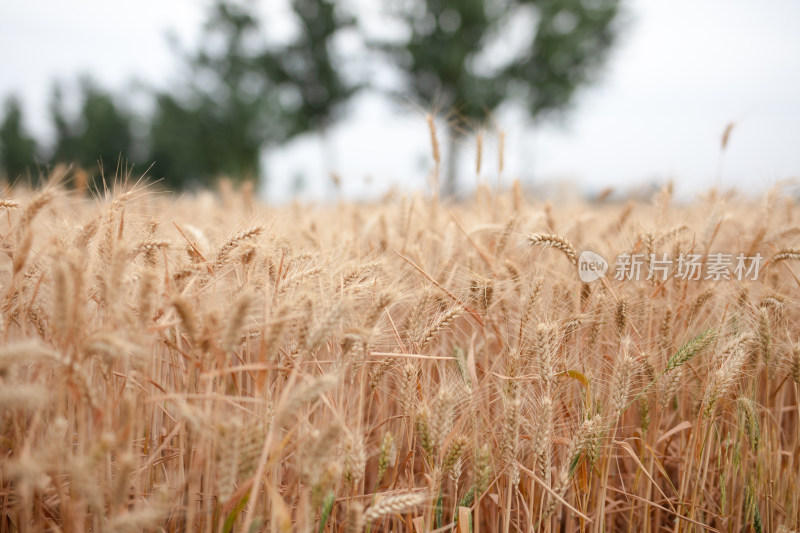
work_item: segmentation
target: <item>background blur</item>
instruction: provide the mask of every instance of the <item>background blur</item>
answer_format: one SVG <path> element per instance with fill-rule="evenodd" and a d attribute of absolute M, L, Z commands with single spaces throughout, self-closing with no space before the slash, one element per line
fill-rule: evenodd
<path fill-rule="evenodd" d="M 168 188 L 187 189 L 208 185 L 218 176 L 256 180 L 264 198 L 278 202 L 290 199 L 375 198 L 389 190 L 426 189 L 433 165 L 426 114 L 435 110 L 443 155 L 442 192 L 467 193 L 480 180 L 492 183 L 519 178 L 528 186 L 592 194 L 610 185 L 622 191 L 644 190 L 673 179 L 679 194 L 689 195 L 711 186 L 735 186 L 756 194 L 784 179 L 800 176 L 800 38 L 795 26 L 800 17 L 800 4 L 791 0 L 757 3 L 741 0 L 650 2 L 643 0 L 519 0 L 341 0 L 268 0 L 261 2 L 154 0 L 131 2 L 32 0 L 0 4 L 0 181 L 35 181 L 57 162 L 76 163 L 92 181 L 102 173 L 111 178 L 120 159 Z M 475 166 L 479 136 L 483 154 L 480 175 Z M 502 135 L 505 155 L 501 174 L 497 154 Z M 723 131 L 734 123 L 723 151 Z"/>

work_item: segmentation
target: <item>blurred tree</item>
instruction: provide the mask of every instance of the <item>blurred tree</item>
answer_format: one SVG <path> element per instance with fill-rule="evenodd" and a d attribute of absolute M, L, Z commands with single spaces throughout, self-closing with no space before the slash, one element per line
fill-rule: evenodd
<path fill-rule="evenodd" d="M 278 52 L 283 88 L 288 91 L 289 98 L 284 100 L 284 104 L 294 101 L 298 103 L 290 108 L 291 135 L 298 135 L 309 131 L 326 129 L 344 105 L 361 87 L 345 79 L 341 67 L 333 57 L 332 42 L 341 31 L 355 27 L 356 21 L 354 17 L 343 14 L 341 8 L 337 8 L 334 0 L 292 0 L 292 8 L 301 29 L 296 40 Z"/>
<path fill-rule="evenodd" d="M 21 105 L 18 99 L 12 96 L 7 98 L 4 105 L 3 120 L 0 124 L 0 173 L 12 180 L 29 173 L 37 167 L 36 158 L 37 147 L 35 140 L 25 131 L 23 113 Z"/>
<path fill-rule="evenodd" d="M 110 167 L 119 171 L 118 164 L 131 158 L 134 150 L 134 137 L 132 131 L 132 115 L 115 101 L 112 94 L 102 89 L 88 78 L 84 78 L 80 84 L 80 101 L 78 114 L 69 117 L 64 108 L 62 87 L 58 84 L 54 85 L 50 103 L 51 119 L 56 133 L 56 137 L 51 158 L 54 163 L 59 162 L 75 163 L 95 177 L 101 172 L 106 173 Z"/>
<path fill-rule="evenodd" d="M 606 57 L 615 37 L 614 21 L 619 12 L 620 0 L 407 0 L 396 3 L 390 15 L 402 21 L 408 29 L 408 37 L 399 41 L 383 41 L 375 44 L 389 55 L 406 77 L 407 89 L 420 104 L 430 109 L 445 108 L 454 110 L 454 117 L 448 124 L 449 151 L 446 177 L 442 193 L 450 196 L 456 189 L 456 152 L 460 140 L 470 125 L 483 122 L 505 101 L 513 99 L 521 102 L 532 118 L 563 109 L 570 103 L 576 89 L 590 81 Z"/>
<path fill-rule="evenodd" d="M 315 128 L 324 127 L 357 89 L 338 75 L 330 44 L 337 32 L 353 22 L 339 15 L 332 0 L 293 0 L 292 6 L 300 30 L 291 42 L 279 45 L 265 41 L 263 28 L 248 4 L 225 0 L 217 0 L 213 6 L 197 51 L 184 54 L 189 80 L 188 86 L 157 94 L 155 111 L 150 131 L 150 158 L 155 161 L 153 175 L 164 178 L 167 185 L 179 188 L 190 183 L 206 184 L 223 174 L 235 180 L 254 179 L 261 175 L 260 161 L 263 149 Z"/>

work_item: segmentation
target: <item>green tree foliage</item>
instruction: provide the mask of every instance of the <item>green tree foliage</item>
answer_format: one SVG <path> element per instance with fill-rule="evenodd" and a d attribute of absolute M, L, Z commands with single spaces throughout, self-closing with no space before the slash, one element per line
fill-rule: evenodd
<path fill-rule="evenodd" d="M 532 118 L 564 109 L 571 101 L 576 89 L 590 81 L 607 56 L 615 35 L 614 21 L 620 10 L 620 0 L 408 0 L 397 4 L 391 15 L 403 22 L 408 29 L 407 38 L 398 41 L 378 43 L 405 76 L 407 84 L 404 90 L 429 109 L 454 109 L 454 118 L 449 122 L 450 161 L 443 191 L 447 195 L 455 192 L 455 152 L 459 139 L 469 127 L 486 121 L 503 102 L 514 99 L 520 102 Z M 515 25 L 529 31 L 529 35 L 515 35 Z M 509 54 L 516 43 L 518 49 Z"/>
<path fill-rule="evenodd" d="M 88 78 L 84 78 L 80 84 L 80 102 L 78 112 L 71 116 L 65 110 L 62 86 L 55 84 L 51 98 L 50 105 L 51 119 L 56 131 L 56 138 L 51 159 L 55 162 L 75 163 L 95 177 L 99 177 L 101 172 L 113 175 L 119 163 L 127 164 L 134 155 L 133 115 L 117 102 L 112 94 L 102 89 Z"/>
<path fill-rule="evenodd" d="M 190 182 L 206 184 L 212 179 L 224 174 L 234 178 L 252 178 L 258 175 L 260 150 L 268 136 L 276 134 L 283 126 L 271 87 L 274 70 L 261 61 L 250 45 L 260 34 L 257 19 L 240 5 L 218 1 L 214 6 L 201 39 L 201 49 L 185 55 L 188 71 L 188 87 L 178 87 L 172 92 L 163 92 L 157 95 L 157 104 L 150 131 L 150 156 L 155 161 L 154 174 L 159 177 L 163 176 L 167 185 L 180 186 Z"/>
<path fill-rule="evenodd" d="M 36 167 L 36 154 L 37 148 L 36 141 L 25 131 L 23 112 L 19 100 L 14 97 L 8 97 L 5 102 L 3 112 L 3 119 L 0 125 L 0 175 L 4 174 L 8 178 L 13 180 L 24 175 L 29 175 Z"/>
<path fill-rule="evenodd" d="M 188 86 L 157 94 L 156 109 L 150 129 L 150 158 L 155 161 L 153 176 L 164 178 L 166 184 L 177 187 L 190 183 L 206 184 L 223 174 L 235 179 L 253 179 L 261 174 L 260 158 L 264 149 L 286 141 L 297 135 L 327 125 L 337 111 L 352 95 L 356 88 L 344 80 L 335 67 L 330 44 L 337 32 L 353 22 L 339 15 L 332 0 L 296 0 L 291 4 L 300 30 L 292 42 L 279 45 L 265 41 L 262 24 L 246 4 L 223 0 L 214 4 L 203 34 L 201 49 L 185 55 L 190 80 Z"/>

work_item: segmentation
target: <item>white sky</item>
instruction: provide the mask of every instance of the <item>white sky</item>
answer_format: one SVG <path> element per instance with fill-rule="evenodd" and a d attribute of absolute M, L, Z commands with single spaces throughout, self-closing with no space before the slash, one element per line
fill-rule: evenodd
<path fill-rule="evenodd" d="M 629 187 L 651 180 L 675 179 L 679 191 L 689 193 L 714 185 L 716 181 L 758 192 L 785 178 L 800 177 L 800 34 L 795 26 L 800 18 L 800 1 L 772 0 L 758 3 L 747 0 L 630 0 L 628 25 L 600 83 L 582 93 L 566 125 L 544 124 L 533 127 L 521 116 L 509 112 L 499 117 L 507 136 L 506 179 L 517 176 L 529 182 L 560 180 L 594 191 L 606 186 Z M 141 0 L 135 1 L 81 0 L 3 0 L 0 4 L 0 96 L 13 92 L 22 95 L 29 126 L 39 135 L 48 133 L 46 104 L 53 78 L 72 81 L 84 71 L 113 89 L 124 90 L 133 77 L 151 84 L 164 84 L 176 76 L 176 64 L 165 37 L 169 29 L 185 42 L 192 42 L 203 20 L 202 0 Z M 422 117 L 408 105 L 390 105 L 377 97 L 365 97 L 352 107 L 347 119 L 334 129 L 324 143 L 313 137 L 298 140 L 268 155 L 269 197 L 286 199 L 293 176 L 305 174 L 312 196 L 321 197 L 330 192 L 325 166 L 332 166 L 343 177 L 347 194 L 358 197 L 374 195 L 392 186 L 425 188 L 430 163 L 427 131 Z M 467 185 L 475 182 L 473 146 L 465 147 L 462 180 Z M 720 136 L 729 121 L 737 121 L 726 154 L 720 160 Z M 483 179 L 495 179 L 496 156 L 486 152 Z M 268 11 L 278 0 L 264 0 L 259 7 Z M 486 151 L 494 150 L 493 137 L 487 132 Z"/>

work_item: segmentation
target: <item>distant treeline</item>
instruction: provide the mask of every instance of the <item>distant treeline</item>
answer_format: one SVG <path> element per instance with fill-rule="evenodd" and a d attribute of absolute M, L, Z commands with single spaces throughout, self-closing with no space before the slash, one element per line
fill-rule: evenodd
<path fill-rule="evenodd" d="M 56 139 L 47 144 L 34 137 L 26 126 L 23 108 L 18 97 L 8 95 L 0 113 L 0 177 L 10 181 L 29 179 L 35 182 L 57 163 L 75 163 L 94 181 L 102 174 L 109 177 L 132 166 L 171 189 L 205 185 L 223 174 L 236 181 L 261 178 L 260 157 L 265 148 L 278 145 L 304 133 L 324 130 L 342 115 L 346 103 L 359 91 L 368 87 L 417 102 L 422 108 L 450 113 L 446 124 L 451 155 L 457 150 L 459 137 L 487 121 L 501 104 L 511 99 L 522 106 L 532 118 L 566 109 L 578 87 L 591 81 L 608 54 L 616 34 L 620 0 L 605 0 L 553 2 L 548 0 L 418 0 L 388 5 L 377 16 L 381 25 L 392 23 L 403 30 L 389 38 L 365 21 L 353 3 L 330 0 L 290 0 L 295 29 L 289 42 L 276 42 L 249 3 L 217 0 L 210 8 L 197 48 L 192 50 L 175 49 L 182 64 L 181 81 L 167 89 L 143 88 L 151 104 L 147 113 L 135 112 L 122 96 L 110 92 L 86 76 L 80 79 L 78 108 L 68 113 L 63 84 L 54 84 L 48 111 Z M 378 87 L 375 72 L 386 65 L 397 69 L 405 83 L 397 87 Z M 455 167 L 450 163 L 442 192 L 455 192 Z M 507 40 L 513 26 L 527 26 L 516 43 Z M 346 54 L 341 43 L 351 43 Z"/>

